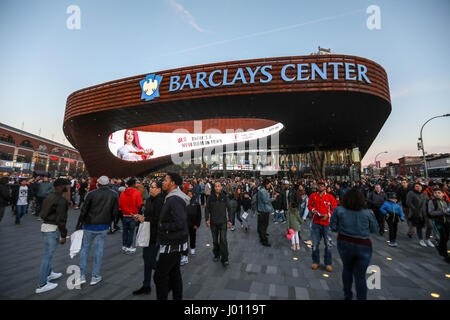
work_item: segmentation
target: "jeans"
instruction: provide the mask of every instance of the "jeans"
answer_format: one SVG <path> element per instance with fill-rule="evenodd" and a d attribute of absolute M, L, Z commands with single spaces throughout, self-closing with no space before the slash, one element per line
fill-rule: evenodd
<path fill-rule="evenodd" d="M 373 209 L 379 228 L 379 233 L 382 234 L 384 233 L 385 223 L 384 225 L 385 216 L 381 213 L 379 208 L 375 208 Z"/>
<path fill-rule="evenodd" d="M 273 217 L 273 222 L 280 222 L 286 221 L 286 217 L 284 211 L 285 210 L 275 210 L 274 219 Z M 281 221 L 280 220 L 281 218 Z"/>
<path fill-rule="evenodd" d="M 189 246 L 191 249 L 195 249 L 196 247 L 196 231 L 193 226 L 189 226 Z"/>
<path fill-rule="evenodd" d="M 180 270 L 180 266 L 181 252 L 173 252 L 171 253 L 160 253 L 155 272 L 154 276 L 154 280 L 156 289 L 156 295 L 158 300 L 167 300 L 169 291 L 172 290 L 173 298 L 175 300 L 182 300 L 182 295 L 183 289 L 182 278 Z"/>
<path fill-rule="evenodd" d="M 160 247 L 156 244 L 151 244 L 147 247 L 143 248 L 144 271 L 144 277 L 143 286 L 146 287 L 150 287 L 151 285 L 151 280 L 152 270 L 156 270 L 158 252 Z"/>
<path fill-rule="evenodd" d="M 332 253 L 330 248 L 329 239 L 330 230 L 329 226 L 322 225 L 313 223 L 311 227 L 311 239 L 313 248 L 312 249 L 312 256 L 313 264 L 320 264 L 320 257 L 319 246 L 322 237 L 324 240 L 325 249 L 324 256 L 324 261 L 325 265 L 330 265 L 331 267 L 332 261 Z"/>
<path fill-rule="evenodd" d="M 133 218 L 129 217 L 123 217 L 122 224 L 123 222 L 122 238 L 123 242 L 123 246 L 129 248 L 132 246 L 134 237 L 134 233 L 136 225 L 136 223 Z"/>
<path fill-rule="evenodd" d="M 242 224 L 241 214 L 240 212 L 240 208 L 236 208 L 236 210 L 232 213 L 231 214 L 231 221 L 233 226 L 235 226 L 235 221 L 237 216 L 238 221 Z"/>
<path fill-rule="evenodd" d="M 423 228 L 425 228 L 425 236 L 426 236 L 425 240 L 428 240 L 430 237 L 432 232 L 432 228 L 431 221 L 428 219 L 426 219 L 424 223 L 424 226 L 416 227 L 417 233 L 419 240 L 423 240 Z"/>
<path fill-rule="evenodd" d="M 16 216 L 15 221 L 16 223 L 20 223 L 20 219 L 25 215 L 28 209 L 28 205 L 17 205 L 16 208 Z"/>
<path fill-rule="evenodd" d="M 100 276 L 100 272 L 102 260 L 104 243 L 108 230 L 96 231 L 83 229 L 83 235 L 82 244 L 80 254 L 80 275 L 85 276 L 86 272 L 86 268 L 87 264 L 92 243 L 96 240 L 95 244 L 94 261 L 94 265 L 92 273 L 92 277 L 96 277 Z"/>
<path fill-rule="evenodd" d="M 42 208 L 42 203 L 44 199 L 45 198 L 40 197 L 36 197 L 36 207 L 35 212 L 36 216 L 40 217 L 41 206 Z"/>
<path fill-rule="evenodd" d="M 266 235 L 269 222 L 269 217 L 270 213 L 262 212 L 258 212 L 257 225 L 257 231 L 259 235 L 260 241 L 262 243 L 268 243 L 268 239 L 267 235 Z"/>
<path fill-rule="evenodd" d="M 80 197 L 78 207 L 81 208 L 83 203 L 84 203 L 85 199 L 85 194 L 84 193 L 80 194 L 79 195 L 79 199 Z"/>
<path fill-rule="evenodd" d="M 60 236 L 58 230 L 53 232 L 42 232 L 44 240 L 45 248 L 43 259 L 41 265 L 39 280 L 39 287 L 44 286 L 47 282 L 47 277 L 51 274 L 52 270 L 52 261 L 53 255 L 59 242 Z"/>
<path fill-rule="evenodd" d="M 228 256 L 227 233 L 227 223 L 222 223 L 224 224 L 211 224 L 210 227 L 212 235 L 213 241 L 213 251 L 214 257 L 221 257 L 221 261 L 223 262 L 228 261 Z"/>
<path fill-rule="evenodd" d="M 386 218 L 389 229 L 389 239 L 390 243 L 396 242 L 397 231 L 398 227 L 398 223 L 400 219 L 398 215 L 391 213 Z"/>
<path fill-rule="evenodd" d="M 447 243 L 449 239 L 450 223 L 448 220 L 444 223 L 443 221 L 435 221 L 433 222 L 435 226 L 435 227 L 439 233 L 439 239 L 438 248 L 437 246 L 440 255 L 444 257 L 448 257 L 449 256 L 447 247 Z"/>
<path fill-rule="evenodd" d="M 344 294 L 346 299 L 352 299 L 353 295 L 352 290 L 353 276 L 355 280 L 356 294 L 358 300 L 367 300 L 367 293 L 366 272 L 371 260 L 372 252 L 372 247 L 353 243 L 343 240 L 337 240 L 337 249 L 343 263 L 343 268 L 342 277 Z"/>

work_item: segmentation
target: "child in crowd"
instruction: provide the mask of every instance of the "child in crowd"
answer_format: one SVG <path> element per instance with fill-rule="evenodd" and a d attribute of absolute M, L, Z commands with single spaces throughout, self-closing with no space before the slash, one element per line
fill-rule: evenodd
<path fill-rule="evenodd" d="M 298 213 L 298 209 L 296 208 L 290 207 L 287 213 L 287 230 L 292 229 L 295 231 L 291 239 L 292 247 L 291 245 L 292 250 L 300 250 L 299 238 L 299 234 L 301 222 L 301 219 Z"/>
<path fill-rule="evenodd" d="M 397 235 L 397 226 L 400 219 L 403 225 L 405 221 L 405 217 L 403 212 L 401 206 L 397 204 L 396 194 L 392 192 L 387 194 L 387 199 L 380 208 L 380 212 L 385 216 L 389 229 L 389 246 L 393 247 L 397 247 L 396 237 Z"/>
<path fill-rule="evenodd" d="M 242 206 L 244 211 L 241 217 L 242 219 L 245 231 L 246 233 L 248 230 L 248 218 L 250 210 L 251 210 L 252 204 L 249 194 L 246 192 L 245 191 L 244 196 L 242 202 Z"/>

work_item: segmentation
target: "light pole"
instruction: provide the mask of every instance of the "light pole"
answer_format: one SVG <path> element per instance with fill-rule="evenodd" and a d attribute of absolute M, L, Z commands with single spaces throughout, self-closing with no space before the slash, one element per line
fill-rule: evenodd
<path fill-rule="evenodd" d="M 382 154 L 384 153 L 388 153 L 389 152 L 386 151 L 378 153 L 375 157 L 375 168 L 378 169 L 377 166 L 377 157 Z M 381 164 L 380 167 L 381 169 Z"/>
<path fill-rule="evenodd" d="M 450 115 L 450 114 L 443 114 L 445 115 L 436 116 L 429 119 L 422 125 L 420 132 L 419 142 L 419 146 L 422 151 L 423 155 L 424 167 L 425 175 L 425 179 L 428 179 L 428 173 L 425 154 L 424 147 L 424 145 L 422 136 L 422 132 L 425 125 L 430 121 L 436 118 L 445 117 L 449 117 Z"/>

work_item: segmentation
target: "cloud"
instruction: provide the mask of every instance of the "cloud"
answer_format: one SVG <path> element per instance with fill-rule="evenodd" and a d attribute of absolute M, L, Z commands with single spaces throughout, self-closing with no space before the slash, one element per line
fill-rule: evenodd
<path fill-rule="evenodd" d="M 189 11 L 185 9 L 182 5 L 175 0 L 168 0 L 168 1 L 170 5 L 176 12 L 182 16 L 183 20 L 185 20 L 198 31 L 201 32 L 205 32 L 206 30 L 202 28 L 196 23 L 195 19 Z"/>

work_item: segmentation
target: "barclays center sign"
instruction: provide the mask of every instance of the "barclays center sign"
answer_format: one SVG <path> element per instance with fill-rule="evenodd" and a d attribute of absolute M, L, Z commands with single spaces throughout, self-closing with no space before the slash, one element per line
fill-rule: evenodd
<path fill-rule="evenodd" d="M 231 71 L 227 68 L 217 69 L 206 72 L 202 71 L 194 73 L 189 73 L 181 75 L 171 75 L 168 80 L 168 93 L 174 93 L 182 91 L 194 89 L 211 88 L 239 85 L 245 85 L 257 83 L 270 83 L 274 78 L 275 74 L 271 64 L 248 67 L 240 67 L 235 70 Z M 299 63 L 295 64 L 291 63 L 283 65 L 276 78 L 281 78 L 283 82 L 289 83 L 296 82 L 304 82 L 318 80 L 340 80 L 365 82 L 370 85 L 371 81 L 367 74 L 367 66 L 363 64 L 346 62 L 332 62 L 312 63 Z M 159 96 L 159 88 L 163 78 L 161 75 L 150 74 L 146 78 L 140 82 L 142 91 L 141 99 L 148 101 Z"/>

